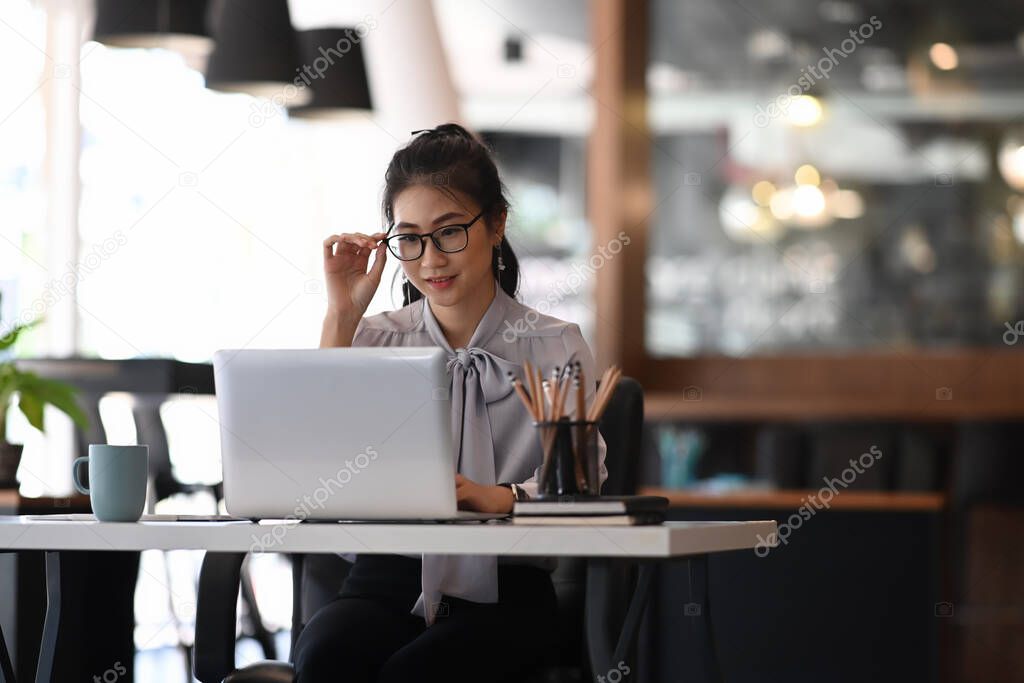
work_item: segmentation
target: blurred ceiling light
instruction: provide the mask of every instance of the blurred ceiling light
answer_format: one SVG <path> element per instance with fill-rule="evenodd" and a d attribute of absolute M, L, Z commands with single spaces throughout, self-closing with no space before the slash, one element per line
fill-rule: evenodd
<path fill-rule="evenodd" d="M 221 0 L 213 5 L 211 24 L 216 44 L 210 56 L 206 71 L 207 87 L 219 91 L 241 93 L 272 99 L 283 97 L 282 103 L 296 106 L 308 103 L 311 96 L 298 73 L 302 67 L 299 61 L 295 32 L 291 24 L 287 0 Z"/>
<path fill-rule="evenodd" d="M 920 273 L 929 273 L 935 270 L 936 264 L 936 256 L 924 230 L 918 225 L 912 225 L 905 230 L 900 239 L 899 250 L 901 257 L 912 269 Z"/>
<path fill-rule="evenodd" d="M 206 22 L 207 0 L 97 0 L 95 23 L 93 33 L 94 40 L 111 47 L 128 48 L 157 48 L 168 49 L 181 55 L 191 67 L 202 69 L 213 45 Z"/>
<path fill-rule="evenodd" d="M 1024 190 L 1024 146 L 1019 138 L 1014 135 L 1005 139 L 997 152 L 997 164 L 1004 179 L 1010 186 L 1017 190 Z"/>
<path fill-rule="evenodd" d="M 818 6 L 819 15 L 826 21 L 837 23 L 852 24 L 860 21 L 862 14 L 860 7 L 854 3 L 841 0 L 823 0 Z"/>
<path fill-rule="evenodd" d="M 770 212 L 754 203 L 746 191 L 739 187 L 733 186 L 726 190 L 719 204 L 719 219 L 724 231 L 729 238 L 737 242 L 754 244 L 775 241 L 785 232 L 785 227 L 775 220 Z"/>
<path fill-rule="evenodd" d="M 767 61 L 784 58 L 789 52 L 792 47 L 789 38 L 783 33 L 776 29 L 762 28 L 755 31 L 749 36 L 746 47 L 748 55 L 755 61 Z"/>
<path fill-rule="evenodd" d="M 863 68 L 861 75 L 861 82 L 866 89 L 873 91 L 898 91 L 907 88 L 907 79 L 905 67 L 894 63 L 877 63 L 873 64 L 866 64 Z"/>
<path fill-rule="evenodd" d="M 816 186 L 820 184 L 821 180 L 818 170 L 812 165 L 808 164 L 804 164 L 797 169 L 794 175 L 794 179 L 798 185 L 811 185 Z"/>
<path fill-rule="evenodd" d="M 357 112 L 369 112 L 372 108 L 366 70 L 358 28 L 319 28 L 296 33 L 300 58 L 305 65 L 303 85 L 308 78 L 311 99 L 308 105 L 290 108 L 288 115 L 303 118 L 346 118 Z M 332 50 L 342 55 L 326 68 L 316 68 L 320 60 L 326 60 L 324 53 L 331 54 Z"/>
<path fill-rule="evenodd" d="M 823 109 L 820 100 L 816 97 L 812 95 L 799 95 L 790 102 L 787 114 L 788 121 L 792 125 L 800 127 L 808 127 L 817 124 L 822 118 Z"/>
<path fill-rule="evenodd" d="M 770 202 L 770 211 L 775 218 L 781 221 L 789 221 L 793 216 L 795 211 L 794 207 L 793 188 L 781 188 L 772 195 Z"/>
<path fill-rule="evenodd" d="M 853 190 L 839 190 L 834 193 L 826 196 L 829 212 L 833 217 L 843 219 L 856 219 L 861 217 L 864 212 L 864 205 L 863 200 L 860 194 Z"/>
<path fill-rule="evenodd" d="M 1019 204 L 1019 208 L 1011 214 L 1012 224 L 1012 233 L 1019 244 L 1024 245 L 1024 205 Z"/>
<path fill-rule="evenodd" d="M 771 182 L 766 180 L 762 180 L 755 184 L 751 191 L 751 197 L 760 207 L 769 207 L 772 196 L 776 191 L 775 187 Z"/>
<path fill-rule="evenodd" d="M 818 187 L 813 185 L 799 185 L 793 191 L 793 216 L 792 220 L 795 225 L 812 228 L 824 226 L 830 222 L 830 217 L 825 210 L 826 203 L 824 195 Z"/>
<path fill-rule="evenodd" d="M 651 63 L 647 68 L 646 79 L 647 85 L 650 90 L 657 93 L 676 93 L 685 91 L 691 88 L 698 79 L 695 73 L 682 70 L 672 65 L 661 63 Z"/>
<path fill-rule="evenodd" d="M 929 50 L 929 57 L 934 66 L 939 69 L 945 71 L 949 71 L 957 68 L 959 61 L 957 52 L 952 46 L 947 43 L 938 42 L 933 44 Z"/>

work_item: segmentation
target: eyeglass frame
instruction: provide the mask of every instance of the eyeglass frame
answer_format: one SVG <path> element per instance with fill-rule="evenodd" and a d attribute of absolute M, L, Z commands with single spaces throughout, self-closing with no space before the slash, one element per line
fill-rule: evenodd
<path fill-rule="evenodd" d="M 425 240 L 429 238 L 439 252 L 449 254 L 458 253 L 466 249 L 469 241 L 468 230 L 489 210 L 485 207 L 474 217 L 466 223 L 460 224 L 456 223 L 440 226 L 427 234 L 411 233 L 397 233 L 387 236 L 382 240 L 390 253 L 397 259 L 404 262 L 414 261 L 422 258 L 425 252 Z M 466 238 L 465 245 L 459 249 L 453 251 L 443 250 L 434 234 L 440 231 L 454 227 L 462 228 Z M 398 256 L 389 241 L 398 236 L 408 237 L 413 235 L 419 237 L 420 253 L 415 257 L 406 259 Z M 396 227 L 392 225 L 388 230 L 388 234 Z"/>

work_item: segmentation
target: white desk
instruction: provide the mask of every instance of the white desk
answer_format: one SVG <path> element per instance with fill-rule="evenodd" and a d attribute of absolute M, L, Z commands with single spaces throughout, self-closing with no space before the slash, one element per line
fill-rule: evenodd
<path fill-rule="evenodd" d="M 85 515 L 44 520 L 42 516 L 0 517 L 0 550 L 163 550 L 192 549 L 221 552 L 341 553 L 420 553 L 662 558 L 753 548 L 776 531 L 775 521 L 727 522 L 668 522 L 662 525 L 629 527 L 525 526 L 501 522 L 444 524 L 343 524 L 279 522 L 189 522 L 143 521 L 136 523 L 98 522 Z"/>
<path fill-rule="evenodd" d="M 297 553 L 413 553 L 518 555 L 666 560 L 691 557 L 699 562 L 700 582 L 706 592 L 706 558 L 708 553 L 754 548 L 777 533 L 775 521 L 713 522 L 668 522 L 662 525 L 634 527 L 522 526 L 505 522 L 426 524 L 251 522 L 142 521 L 137 523 L 101 523 L 88 516 L 57 516 L 46 520 L 36 516 L 0 516 L 0 551 L 42 550 L 47 552 L 48 606 L 36 682 L 49 683 L 60 616 L 60 551 L 124 551 L 192 549 L 231 553 L 266 552 Z M 640 583 L 627 622 L 615 651 L 616 656 L 633 640 L 650 583 L 649 576 Z M 713 668 L 717 668 L 710 631 L 710 609 L 704 609 L 702 616 Z M 599 665 L 619 660 L 601 655 Z"/>

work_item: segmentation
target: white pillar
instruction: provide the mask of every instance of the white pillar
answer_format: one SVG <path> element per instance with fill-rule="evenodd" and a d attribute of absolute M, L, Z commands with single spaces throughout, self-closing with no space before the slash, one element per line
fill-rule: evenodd
<path fill-rule="evenodd" d="M 45 233 L 45 255 L 49 278 L 60 278 L 77 264 L 79 252 L 78 216 L 80 192 L 79 164 L 81 139 L 79 109 L 80 70 L 79 66 L 83 29 L 89 8 L 84 0 L 48 0 L 42 3 L 47 13 L 45 83 L 43 89 L 46 118 L 45 186 L 47 199 Z M 70 466 L 74 443 L 72 422 L 62 412 L 48 406 L 45 415 L 45 458 L 34 467 L 43 483 L 45 494 L 65 496 L 71 489 Z M 47 311 L 45 328 L 47 333 L 43 355 L 54 357 L 71 356 L 78 350 L 78 332 L 77 291 L 73 278 L 66 278 L 70 291 L 69 295 L 59 298 Z"/>

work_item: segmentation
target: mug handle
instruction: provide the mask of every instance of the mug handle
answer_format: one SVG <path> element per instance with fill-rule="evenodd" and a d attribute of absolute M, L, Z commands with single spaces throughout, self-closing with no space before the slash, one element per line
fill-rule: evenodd
<path fill-rule="evenodd" d="M 72 466 L 72 477 L 74 486 L 79 493 L 86 495 L 90 495 L 90 490 L 81 483 L 79 476 L 79 467 L 80 465 L 88 462 L 89 458 L 88 456 L 82 456 L 74 459 Z"/>

